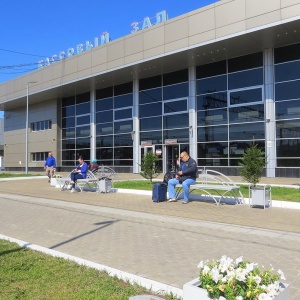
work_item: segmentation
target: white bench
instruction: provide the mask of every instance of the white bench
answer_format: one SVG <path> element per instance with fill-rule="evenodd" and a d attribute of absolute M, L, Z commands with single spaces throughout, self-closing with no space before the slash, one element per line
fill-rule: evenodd
<path fill-rule="evenodd" d="M 225 200 L 225 196 L 227 197 L 231 195 L 235 200 L 236 204 L 244 204 L 244 198 L 240 190 L 240 187 L 235 184 L 230 178 L 223 174 L 219 172 L 212 170 L 204 169 L 199 175 L 199 181 L 196 181 L 196 183 L 190 186 L 189 194 L 196 190 L 200 190 L 213 199 L 217 205 L 220 205 L 221 201 Z M 182 184 L 176 184 L 176 197 L 177 199 L 182 192 Z"/>
<path fill-rule="evenodd" d="M 92 172 L 88 171 L 87 172 L 87 177 L 84 179 L 77 179 L 77 181 L 75 184 L 75 188 L 78 187 L 82 193 L 83 189 L 83 188 L 87 186 L 91 188 L 92 187 L 96 189 L 96 191 L 99 191 L 99 183 L 98 179 Z M 65 190 L 71 183 L 71 174 L 70 172 L 69 177 L 64 178 L 60 178 L 61 191 Z"/>

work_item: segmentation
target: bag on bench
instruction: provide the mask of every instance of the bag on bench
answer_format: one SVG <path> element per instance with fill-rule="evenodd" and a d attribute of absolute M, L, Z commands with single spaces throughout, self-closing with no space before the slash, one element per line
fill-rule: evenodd
<path fill-rule="evenodd" d="M 168 184 L 168 182 L 169 180 L 174 178 L 176 177 L 176 173 L 171 171 L 167 172 L 164 176 L 164 178 L 163 183 Z"/>
<path fill-rule="evenodd" d="M 153 186 L 152 194 L 152 198 L 153 202 L 159 202 L 166 201 L 167 191 L 167 185 L 164 183 L 155 183 Z"/>

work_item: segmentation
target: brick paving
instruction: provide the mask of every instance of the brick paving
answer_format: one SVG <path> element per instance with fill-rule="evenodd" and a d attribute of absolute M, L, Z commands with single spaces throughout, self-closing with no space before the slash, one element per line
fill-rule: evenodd
<path fill-rule="evenodd" d="M 164 283 L 179 288 L 186 282 L 197 277 L 197 265 L 202 259 L 220 258 L 223 253 L 234 258 L 243 255 L 245 259 L 260 263 L 268 268 L 270 263 L 277 269 L 283 270 L 291 287 L 291 300 L 300 299 L 300 210 L 274 208 L 266 210 L 240 205 L 225 205 L 217 206 L 213 203 L 193 201 L 183 206 L 180 201 L 173 203 L 153 203 L 150 196 L 139 194 L 129 194 L 117 193 L 99 194 L 94 192 L 72 193 L 49 186 L 45 178 L 38 179 L 8 180 L 0 180 L 0 222 L 1 234 L 83 258 L 127 272 Z M 298 185 L 298 179 L 265 179 L 260 182 L 279 184 Z M 128 174 L 121 174 L 119 179 L 137 179 L 140 175 Z M 240 178 L 232 178 L 236 181 L 241 182 Z"/>

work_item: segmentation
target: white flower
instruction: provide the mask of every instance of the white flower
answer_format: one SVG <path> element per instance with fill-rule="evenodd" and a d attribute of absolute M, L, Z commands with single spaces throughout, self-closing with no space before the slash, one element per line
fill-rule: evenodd
<path fill-rule="evenodd" d="M 219 269 L 221 273 L 223 273 L 227 271 L 232 268 L 233 268 L 231 264 L 232 264 L 233 260 L 230 258 L 225 257 L 227 256 L 222 256 L 222 257 L 219 262 Z"/>
<path fill-rule="evenodd" d="M 261 277 L 257 275 L 253 277 L 254 281 L 258 284 L 260 284 L 262 279 L 261 278 Z"/>
<path fill-rule="evenodd" d="M 238 296 L 237 295 L 236 300 L 243 300 L 243 297 L 242 296 Z"/>
<path fill-rule="evenodd" d="M 272 299 L 269 295 L 265 293 L 261 293 L 258 298 L 258 300 L 271 300 Z"/>
<path fill-rule="evenodd" d="M 236 270 L 236 279 L 243 282 L 246 281 L 246 277 L 247 273 L 246 273 L 245 269 L 239 268 Z"/>
<path fill-rule="evenodd" d="M 210 274 L 212 278 L 215 282 L 216 283 L 220 280 L 221 280 L 223 276 L 220 274 L 218 269 L 216 266 L 212 268 L 210 272 Z"/>
<path fill-rule="evenodd" d="M 243 261 L 243 256 L 240 256 L 240 257 L 236 259 L 235 264 L 237 265 L 241 262 Z"/>
<path fill-rule="evenodd" d="M 203 275 L 207 275 L 210 271 L 210 270 L 209 266 L 205 265 L 203 268 L 202 273 Z"/>

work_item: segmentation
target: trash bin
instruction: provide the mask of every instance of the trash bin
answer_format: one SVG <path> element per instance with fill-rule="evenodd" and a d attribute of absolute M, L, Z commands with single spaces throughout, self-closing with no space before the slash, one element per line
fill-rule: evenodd
<path fill-rule="evenodd" d="M 99 192 L 104 193 L 108 193 L 110 192 L 112 187 L 111 180 L 112 179 L 107 178 L 103 178 L 99 180 Z"/>

